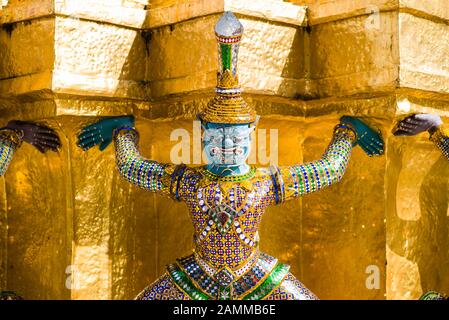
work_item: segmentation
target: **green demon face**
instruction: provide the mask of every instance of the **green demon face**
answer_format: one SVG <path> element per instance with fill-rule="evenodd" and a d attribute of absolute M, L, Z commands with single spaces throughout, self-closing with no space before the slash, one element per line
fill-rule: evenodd
<path fill-rule="evenodd" d="M 251 133 L 254 129 L 254 127 L 247 124 L 231 124 L 203 123 L 203 144 L 208 161 L 209 164 L 220 166 L 237 166 L 245 163 L 249 155 L 251 147 Z"/>

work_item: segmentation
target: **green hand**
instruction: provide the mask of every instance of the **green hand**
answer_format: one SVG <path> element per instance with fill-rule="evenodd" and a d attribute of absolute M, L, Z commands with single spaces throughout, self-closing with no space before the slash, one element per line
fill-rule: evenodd
<path fill-rule="evenodd" d="M 94 123 L 84 127 L 81 131 L 78 136 L 78 140 L 77 145 L 86 151 L 96 145 L 100 145 L 99 149 L 102 151 L 112 142 L 114 129 L 126 127 L 134 127 L 134 116 L 120 116 L 118 117 L 106 117 Z"/>
<path fill-rule="evenodd" d="M 355 130 L 357 134 L 357 139 L 356 143 L 363 149 L 366 154 L 370 156 L 377 155 L 382 155 L 384 151 L 384 144 L 383 139 L 381 133 L 376 131 L 372 129 L 365 123 L 361 120 L 357 118 L 350 116 L 343 116 L 340 120 L 341 124 L 346 124 L 352 126 Z"/>

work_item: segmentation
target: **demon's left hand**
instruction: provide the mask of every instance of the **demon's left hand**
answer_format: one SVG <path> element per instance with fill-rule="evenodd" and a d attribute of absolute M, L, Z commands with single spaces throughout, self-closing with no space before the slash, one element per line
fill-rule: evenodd
<path fill-rule="evenodd" d="M 367 155 L 372 156 L 382 155 L 384 151 L 384 144 L 382 136 L 380 131 L 376 131 L 371 128 L 364 122 L 361 119 L 350 116 L 344 116 L 340 119 L 340 123 L 348 125 L 354 129 L 356 133 L 357 137 L 356 143 L 362 148 Z"/>

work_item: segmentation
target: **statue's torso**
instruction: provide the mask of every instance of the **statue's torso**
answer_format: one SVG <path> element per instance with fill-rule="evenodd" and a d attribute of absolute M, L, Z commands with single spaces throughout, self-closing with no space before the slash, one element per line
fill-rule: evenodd
<path fill-rule="evenodd" d="M 268 206 L 279 202 L 280 183 L 268 168 L 252 169 L 249 175 L 235 176 L 229 179 L 214 176 L 203 168 L 186 168 L 185 171 L 171 167 L 168 175 L 171 194 L 176 199 L 183 200 L 187 204 L 194 227 L 195 252 L 167 266 L 167 274 L 151 285 L 138 296 L 142 299 L 158 299 L 164 296 L 176 297 L 176 299 L 193 299 L 198 300 L 221 299 L 253 300 L 266 299 L 308 299 L 316 297 L 289 273 L 289 266 L 280 262 L 274 257 L 258 250 L 258 230 L 262 215 Z"/>
<path fill-rule="evenodd" d="M 262 169 L 253 170 L 252 174 L 240 181 L 224 181 L 220 178 L 216 179 L 212 176 L 206 176 L 203 169 L 186 171 L 181 188 L 182 195 L 189 209 L 194 228 L 195 254 L 210 267 L 218 270 L 224 267 L 234 270 L 244 268 L 246 264 L 250 265 L 252 259 L 256 259 L 258 248 L 258 230 L 262 215 L 267 207 L 273 200 L 272 182 L 269 175 Z"/>

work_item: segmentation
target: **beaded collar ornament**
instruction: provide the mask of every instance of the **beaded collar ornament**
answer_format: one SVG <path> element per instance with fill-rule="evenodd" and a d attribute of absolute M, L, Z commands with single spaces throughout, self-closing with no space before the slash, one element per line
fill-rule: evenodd
<path fill-rule="evenodd" d="M 239 45 L 243 32 L 243 26 L 232 12 L 225 12 L 218 21 L 215 27 L 215 31 L 218 47 L 218 57 L 219 69 L 217 76 L 216 96 L 211 100 L 203 111 L 199 115 L 200 119 L 205 122 L 235 124 L 253 123 L 256 119 L 256 113 L 254 109 L 244 101 L 241 95 L 242 91 L 238 81 L 237 66 Z"/>

